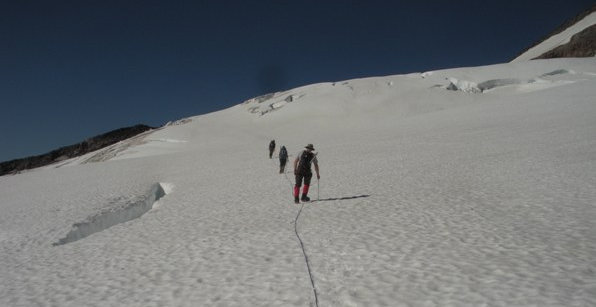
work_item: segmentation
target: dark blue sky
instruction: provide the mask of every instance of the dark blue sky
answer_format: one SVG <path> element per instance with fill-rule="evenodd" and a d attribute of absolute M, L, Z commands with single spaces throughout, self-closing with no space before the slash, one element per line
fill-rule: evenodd
<path fill-rule="evenodd" d="M 541 1 L 323 1 L 217 1 L 134 1 L 118 0 L 34 1 L 1 1 L 0 12 L 0 161 L 44 153 L 114 129 L 139 123 L 158 126 L 169 121 L 223 109 L 258 95 L 318 82 L 507 62 L 528 46 L 593 4 L 593 0 Z"/>

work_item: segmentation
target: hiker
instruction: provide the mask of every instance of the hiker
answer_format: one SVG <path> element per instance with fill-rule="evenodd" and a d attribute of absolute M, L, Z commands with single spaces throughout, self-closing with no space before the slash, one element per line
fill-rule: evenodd
<path fill-rule="evenodd" d="M 280 174 L 284 173 L 285 166 L 287 162 L 288 157 L 286 148 L 284 147 L 286 146 L 282 146 L 280 149 L 279 155 L 280 165 Z"/>
<path fill-rule="evenodd" d="M 304 202 L 310 201 L 310 198 L 307 196 L 312 176 L 311 163 L 314 163 L 315 169 L 317 176 L 317 180 L 320 179 L 318 162 L 314 150 L 313 144 L 308 144 L 296 157 L 294 161 L 294 172 L 296 180 L 294 188 L 294 197 L 295 203 L 299 203 L 299 197 L 300 187 L 302 184 L 303 179 L 304 181 L 304 186 L 302 190 L 302 195 L 300 199 Z"/>
<path fill-rule="evenodd" d="M 272 155 L 275 149 L 275 140 L 271 140 L 270 144 L 269 145 L 269 156 L 271 160 L 272 156 Z"/>

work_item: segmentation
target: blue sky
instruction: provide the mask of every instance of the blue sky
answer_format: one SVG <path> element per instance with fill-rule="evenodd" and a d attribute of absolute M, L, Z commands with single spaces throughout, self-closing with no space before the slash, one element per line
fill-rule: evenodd
<path fill-rule="evenodd" d="M 223 109 L 262 94 L 319 82 L 508 62 L 529 45 L 545 36 L 565 21 L 590 7 L 595 1 L 378 1 L 374 0 L 358 1 L 124 1 L 101 0 L 71 1 L 3 1 L 0 5 L 0 138 L 0 161 L 40 154 L 115 129 L 140 123 L 157 127 L 169 121 Z"/>

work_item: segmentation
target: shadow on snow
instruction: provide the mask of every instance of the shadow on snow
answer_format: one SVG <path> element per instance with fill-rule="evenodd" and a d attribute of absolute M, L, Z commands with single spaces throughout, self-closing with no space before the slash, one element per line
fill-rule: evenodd
<path fill-rule="evenodd" d="M 352 196 L 346 197 L 330 198 L 315 200 L 310 201 L 313 202 L 320 202 L 329 201 L 344 200 L 348 200 L 353 199 L 370 197 L 370 195 L 366 194 L 362 195 Z"/>

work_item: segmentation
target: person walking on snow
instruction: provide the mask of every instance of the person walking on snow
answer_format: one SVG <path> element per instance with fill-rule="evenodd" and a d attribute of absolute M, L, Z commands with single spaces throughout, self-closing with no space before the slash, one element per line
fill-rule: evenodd
<path fill-rule="evenodd" d="M 284 147 L 286 146 L 282 146 L 280 149 L 279 155 L 280 165 L 280 174 L 284 173 L 285 166 L 287 162 L 288 157 L 286 148 Z"/>
<path fill-rule="evenodd" d="M 317 180 L 320 179 L 319 169 L 318 162 L 316 156 L 314 152 L 314 148 L 312 144 L 308 144 L 296 157 L 294 161 L 294 172 L 296 180 L 296 183 L 294 187 L 294 197 L 295 203 L 299 203 L 300 200 L 305 201 L 310 201 L 310 198 L 307 196 L 312 176 L 311 163 L 315 164 L 314 165 L 317 176 Z M 302 195 L 299 200 L 299 194 L 301 185 L 304 179 L 304 186 L 302 190 Z"/>
<path fill-rule="evenodd" d="M 275 140 L 271 140 L 270 144 L 269 145 L 269 156 L 271 160 L 273 153 L 275 149 Z"/>

